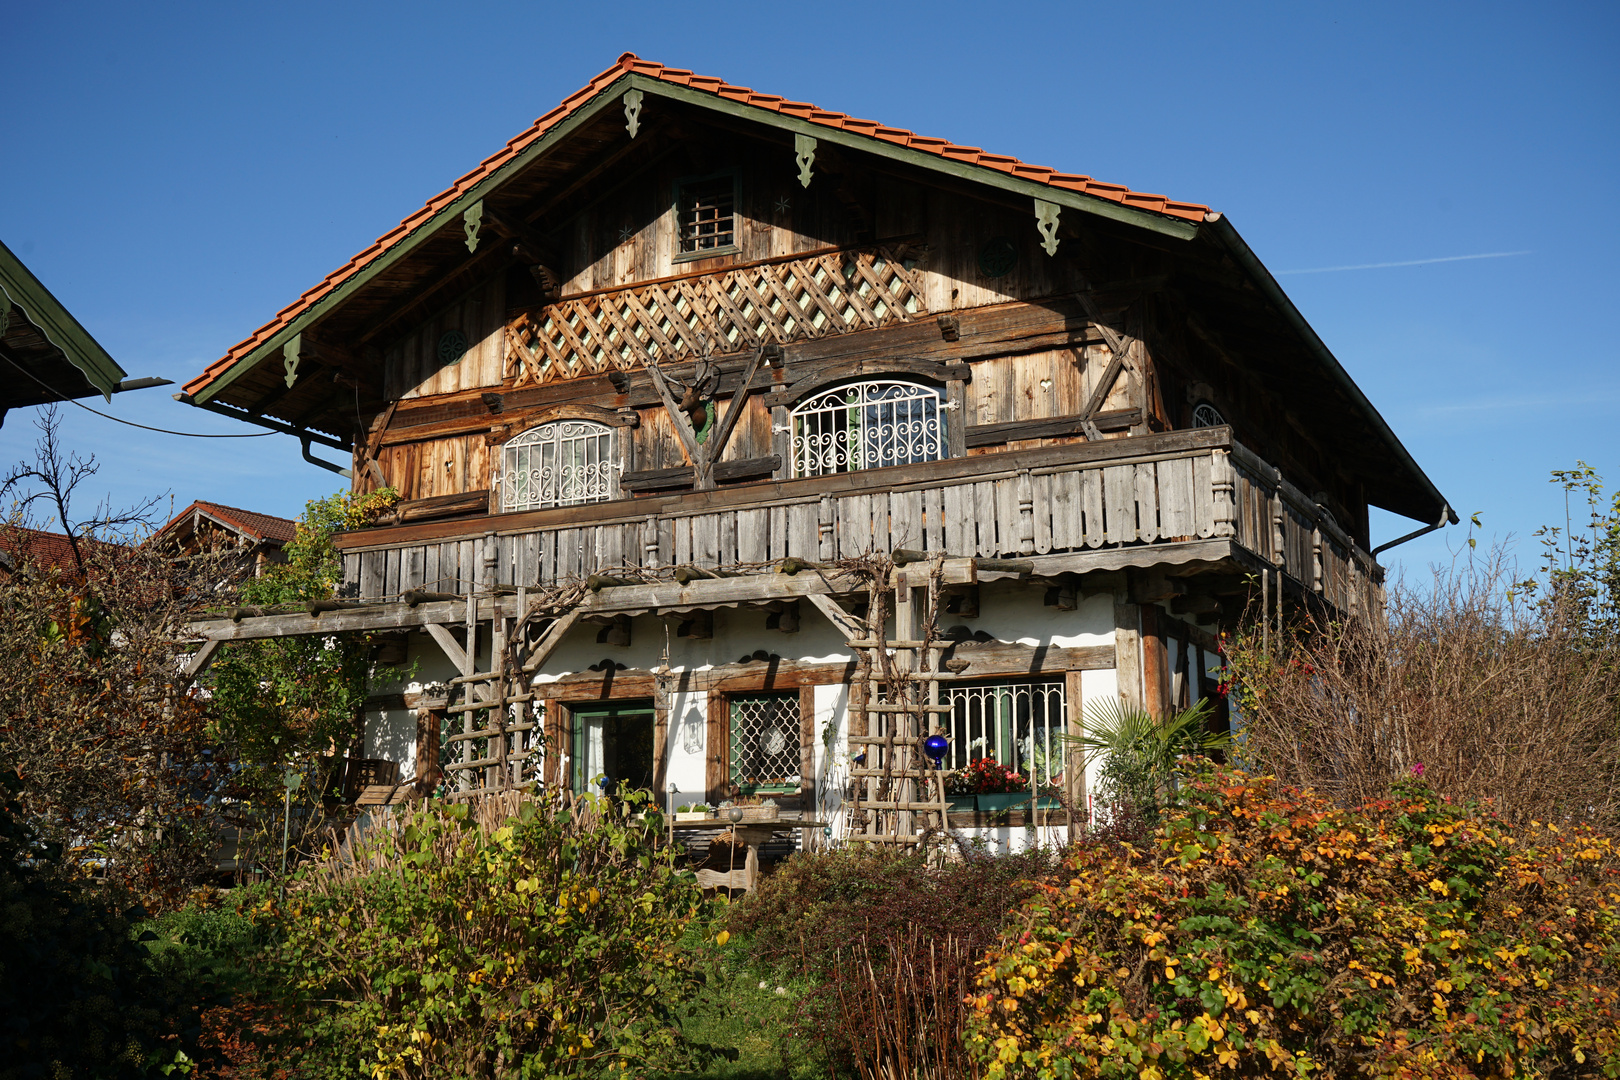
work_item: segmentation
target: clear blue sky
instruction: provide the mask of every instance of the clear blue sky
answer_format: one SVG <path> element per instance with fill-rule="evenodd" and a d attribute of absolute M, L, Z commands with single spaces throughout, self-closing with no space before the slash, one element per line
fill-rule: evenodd
<path fill-rule="evenodd" d="M 1487 534 L 1526 534 L 1564 512 L 1547 473 L 1585 458 L 1620 484 L 1620 378 L 1612 336 L 1620 274 L 1620 6 L 1611 2 L 1518 4 L 699 4 L 48 4 L 6 0 L 0 90 L 0 235 L 133 376 L 188 378 L 628 49 L 649 59 L 1035 162 L 1214 207 L 1229 217 L 1462 515 L 1481 511 Z M 102 459 L 101 487 L 116 495 L 172 490 L 178 506 L 200 497 L 287 515 L 342 481 L 301 462 L 294 439 L 195 440 L 136 432 L 69 408 L 69 439 Z M 117 397 L 111 411 L 141 422 L 191 431 L 236 431 L 231 423 L 173 402 L 165 389 Z M 26 455 L 34 436 L 26 409 L 0 428 L 0 463 Z M 1385 556 L 1411 571 L 1449 555 L 1434 537 Z M 1289 272 L 1507 253 L 1498 257 L 1313 273 Z M 1414 527 L 1386 515 L 1374 521 L 1375 543 Z"/>

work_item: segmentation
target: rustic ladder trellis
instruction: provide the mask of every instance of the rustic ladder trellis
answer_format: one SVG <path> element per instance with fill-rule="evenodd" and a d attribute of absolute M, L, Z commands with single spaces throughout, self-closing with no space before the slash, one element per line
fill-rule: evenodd
<path fill-rule="evenodd" d="M 864 721 L 849 734 L 852 762 L 845 831 L 846 841 L 917 847 L 931 835 L 946 836 L 948 826 L 943 774 L 926 755 L 923 741 L 938 727 L 937 718 L 951 713 L 953 706 L 941 701 L 940 684 L 953 678 L 941 665 L 942 654 L 951 643 L 938 641 L 935 633 L 940 594 L 940 562 L 936 559 L 929 564 L 923 585 L 916 585 L 917 569 L 895 568 L 872 582 L 865 632 L 848 640 L 860 659 L 851 713 Z M 894 610 L 895 637 L 887 638 L 888 610 Z"/>
<path fill-rule="evenodd" d="M 481 596 L 493 599 L 512 590 L 496 586 L 496 548 L 489 533 L 484 546 L 482 591 L 476 582 L 469 582 L 465 595 L 466 644 L 459 656 L 461 674 L 451 682 L 452 694 L 445 714 L 461 717 L 461 730 L 444 739 L 452 760 L 443 766 L 452 800 L 523 788 L 529 778 L 526 761 L 544 752 L 544 740 L 528 733 L 540 732 L 544 718 L 533 713 L 534 694 L 528 680 L 579 617 L 575 604 L 537 598 L 531 602 L 524 587 L 517 588 L 516 615 L 506 616 L 498 603 L 492 605 L 490 671 L 477 672 L 479 629 L 478 609 Z M 530 625 L 535 619 L 549 619 L 549 624 L 532 647 L 524 650 Z"/>

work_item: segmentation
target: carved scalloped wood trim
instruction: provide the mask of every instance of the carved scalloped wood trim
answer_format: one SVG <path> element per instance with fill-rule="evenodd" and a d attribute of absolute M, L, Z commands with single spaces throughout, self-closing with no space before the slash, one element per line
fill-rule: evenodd
<path fill-rule="evenodd" d="M 942 387 L 953 381 L 971 381 L 971 370 L 968 364 L 956 362 L 943 362 L 915 359 L 872 359 L 847 361 L 826 365 L 814 375 L 800 380 L 782 390 L 769 393 L 764 399 L 767 406 L 790 405 L 823 388 L 851 379 L 890 376 L 908 376 Z"/>
<path fill-rule="evenodd" d="M 631 418 L 616 410 L 583 404 L 574 403 L 549 406 L 527 413 L 507 424 L 491 430 L 498 442 L 504 442 L 535 427 L 560 420 L 585 420 L 616 428 L 635 426 L 640 417 Z"/>

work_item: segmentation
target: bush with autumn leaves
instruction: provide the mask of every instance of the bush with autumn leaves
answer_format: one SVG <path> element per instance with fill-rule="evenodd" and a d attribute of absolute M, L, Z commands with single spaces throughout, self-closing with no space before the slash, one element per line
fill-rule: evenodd
<path fill-rule="evenodd" d="M 1513 830 L 1485 810 L 1447 803 L 1417 778 L 1396 786 L 1392 798 L 1349 811 L 1315 796 L 1233 771 L 1210 771 L 1184 786 L 1184 801 L 1143 845 L 1084 846 L 1010 921 L 999 947 L 988 954 L 971 1006 L 970 1040 L 988 1078 L 1335 1076 L 1459 1077 L 1620 1075 L 1620 857 L 1611 838 L 1546 823 Z"/>

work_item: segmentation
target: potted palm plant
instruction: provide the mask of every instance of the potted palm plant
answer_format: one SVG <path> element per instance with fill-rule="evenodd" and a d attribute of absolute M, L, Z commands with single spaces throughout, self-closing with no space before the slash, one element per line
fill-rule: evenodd
<path fill-rule="evenodd" d="M 1084 732 L 1064 738 L 1081 751 L 1085 767 L 1099 760 L 1097 801 L 1104 807 L 1118 807 L 1147 821 L 1154 821 L 1160 811 L 1172 802 L 1178 783 L 1178 772 L 1184 760 L 1223 751 L 1231 744 L 1231 734 L 1208 729 L 1214 706 L 1207 698 L 1178 712 L 1157 716 L 1113 698 L 1093 703 L 1086 709 Z"/>

